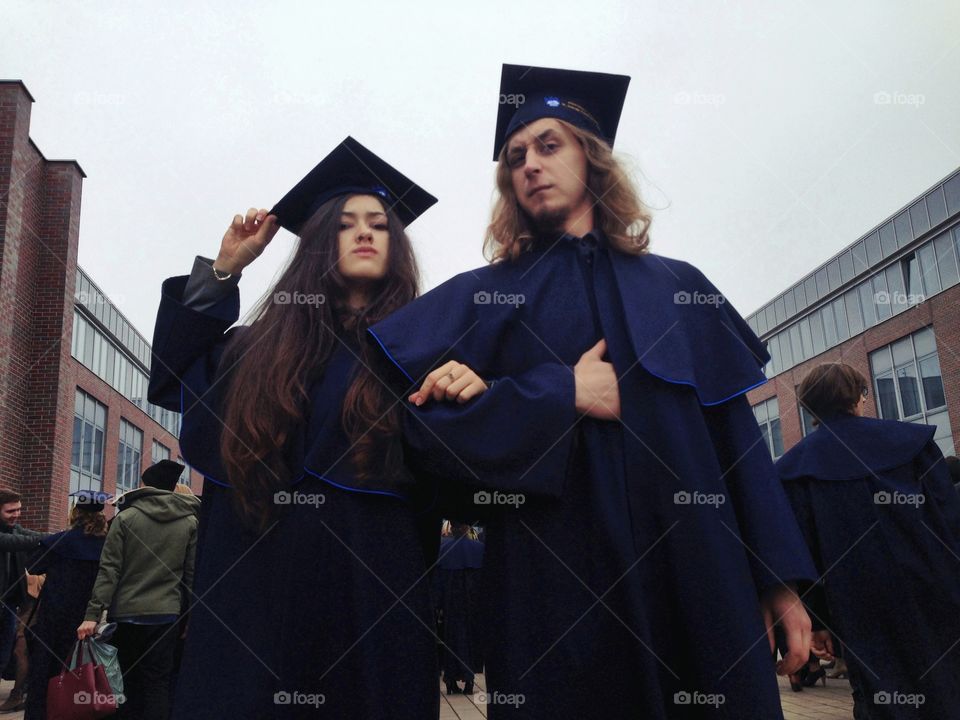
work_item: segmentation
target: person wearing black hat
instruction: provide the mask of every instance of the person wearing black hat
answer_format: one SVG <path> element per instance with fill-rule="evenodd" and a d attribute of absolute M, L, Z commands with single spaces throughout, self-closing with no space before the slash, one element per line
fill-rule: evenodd
<path fill-rule="evenodd" d="M 812 415 L 816 428 L 778 460 L 776 466 L 823 581 L 803 590 L 815 621 L 814 650 L 821 658 L 831 659 L 835 649 L 831 633 L 841 643 L 855 699 L 855 717 L 937 720 L 956 716 L 960 705 L 960 654 L 956 651 L 960 633 L 960 505 L 943 455 L 934 439 L 935 426 L 864 417 L 869 383 L 859 371 L 844 363 L 824 363 L 812 369 L 798 386 L 798 400 Z"/>
<path fill-rule="evenodd" d="M 76 640 L 76 628 L 83 618 L 98 572 L 100 557 L 107 531 L 107 522 L 103 513 L 104 503 L 112 497 L 110 493 L 88 490 L 80 490 L 69 495 L 74 499 L 68 518 L 68 530 L 48 536 L 41 541 L 41 546 L 27 561 L 27 572 L 46 576 L 33 616 L 33 623 L 27 620 L 29 657 L 25 719 L 30 720 L 43 720 L 47 717 L 46 708 L 48 680 L 61 671 Z"/>
<path fill-rule="evenodd" d="M 154 336 L 149 396 L 152 403 L 182 412 L 181 449 L 189 464 L 205 477 L 197 583 L 174 709 L 175 718 L 264 718 L 297 717 L 422 720 L 438 714 L 437 663 L 423 545 L 435 556 L 438 528 L 417 497 L 427 485 L 408 468 L 400 431 L 398 400 L 379 379 L 386 368 L 366 341 L 365 328 L 416 297 L 419 273 L 405 228 L 437 200 L 351 137 L 345 139 L 269 211 L 253 209 L 233 220 L 213 261 L 197 258 L 192 275 L 165 280 Z M 258 306 L 249 325 L 227 330 L 238 319 L 240 275 L 273 238 L 279 224 L 300 238 L 286 268 Z M 463 401 L 485 390 L 485 384 L 474 375 L 461 391 Z M 369 529 L 389 529 L 389 547 L 383 534 Z"/>
<path fill-rule="evenodd" d="M 119 717 L 161 719 L 169 716 L 169 699 L 179 618 L 186 606 L 194 571 L 199 499 L 172 492 L 185 466 L 169 460 L 162 460 L 142 472 L 141 487 L 124 494 L 117 502 L 118 513 L 110 524 L 99 560 L 98 570 L 82 622 L 75 630 L 79 640 L 93 635 L 105 615 L 118 624 L 112 641 L 117 647 L 119 664 L 124 676 L 124 702 L 119 705 Z"/>
<path fill-rule="evenodd" d="M 774 661 L 774 623 L 780 622 L 789 650 L 776 669 L 785 674 L 798 668 L 810 654 L 810 621 L 795 593 L 796 580 L 815 578 L 815 572 L 745 394 L 763 381 L 767 350 L 717 289 L 691 264 L 649 253 L 650 215 L 612 151 L 629 77 L 505 64 L 495 142 L 497 197 L 486 240 L 492 265 L 456 276 L 370 329 L 411 387 L 406 436 L 414 452 L 431 455 L 435 467 L 478 488 L 476 512 L 488 512 L 484 593 L 489 718 L 717 717 L 782 718 Z M 454 407 L 433 403 L 455 385 L 461 362 L 494 384 L 474 403 Z"/>

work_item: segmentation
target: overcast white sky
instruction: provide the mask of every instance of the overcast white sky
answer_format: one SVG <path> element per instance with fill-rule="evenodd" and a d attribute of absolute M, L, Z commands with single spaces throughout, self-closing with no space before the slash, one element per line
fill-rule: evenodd
<path fill-rule="evenodd" d="M 652 250 L 697 264 L 745 316 L 960 165 L 960 2 L 652 2 L 644 0 L 429 2 L 96 2 L 3 1 L 0 77 L 23 80 L 34 96 L 31 136 L 48 159 L 76 159 L 86 171 L 80 229 L 80 263 L 149 340 L 163 277 L 188 272 L 195 254 L 214 254 L 231 215 L 252 205 L 268 207 L 348 133 L 439 197 L 440 203 L 410 227 L 428 289 L 456 273 L 484 263 L 480 250 L 493 190 L 492 148 L 501 62 L 623 73 L 633 76 L 615 148 L 634 170 L 646 200 L 656 208 Z M 246 311 L 288 256 L 293 237 L 282 232 L 240 284 Z M 893 103 L 876 103 L 875 93 L 891 93 Z"/>

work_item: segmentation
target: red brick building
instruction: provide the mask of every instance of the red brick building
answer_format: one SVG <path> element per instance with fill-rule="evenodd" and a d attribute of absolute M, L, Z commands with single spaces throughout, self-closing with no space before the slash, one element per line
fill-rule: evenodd
<path fill-rule="evenodd" d="M 21 81 L 0 81 L 0 485 L 18 490 L 23 497 L 22 525 L 36 529 L 60 529 L 65 525 L 69 492 L 81 488 L 101 489 L 114 493 L 135 487 L 143 470 L 162 457 L 179 460 L 179 416 L 146 403 L 146 379 L 149 374 L 150 346 L 77 264 L 83 170 L 75 160 L 48 160 L 28 136 L 33 97 Z M 190 483 L 189 469 L 182 480 Z"/>
<path fill-rule="evenodd" d="M 773 359 L 764 370 L 770 381 L 747 394 L 774 457 L 778 457 L 812 429 L 809 414 L 798 405 L 796 390 L 805 375 L 819 363 L 841 361 L 858 368 L 871 383 L 866 412 L 872 416 L 937 425 L 935 438 L 945 455 L 953 455 L 960 446 L 960 230 L 960 169 L 938 183 L 748 317 L 748 323 L 767 345 Z"/>

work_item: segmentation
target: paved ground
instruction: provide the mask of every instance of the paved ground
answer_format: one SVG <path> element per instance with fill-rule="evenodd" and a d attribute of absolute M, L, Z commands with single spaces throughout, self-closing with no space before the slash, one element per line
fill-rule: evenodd
<path fill-rule="evenodd" d="M 850 688 L 846 681 L 838 680 L 827 680 L 827 687 L 818 686 L 799 693 L 792 693 L 786 680 L 781 680 L 781 694 L 786 720 L 852 720 L 852 702 L 850 698 Z M 482 674 L 477 681 L 476 693 L 472 698 L 462 695 L 451 695 L 441 694 L 440 720 L 481 720 L 486 717 L 486 710 L 480 690 L 485 685 Z M 7 698 L 13 682 L 3 681 L 0 685 L 0 703 Z M 0 720 L 22 720 L 23 712 L 0 714 Z"/>
<path fill-rule="evenodd" d="M 797 693 L 792 692 L 787 681 L 781 678 L 781 697 L 786 720 L 852 720 L 852 703 L 849 684 L 842 680 L 827 680 L 827 687 L 820 686 Z M 482 676 L 478 676 L 476 694 L 472 697 L 441 694 L 440 720 L 481 720 L 486 717 L 486 710 L 479 687 L 486 687 Z"/>

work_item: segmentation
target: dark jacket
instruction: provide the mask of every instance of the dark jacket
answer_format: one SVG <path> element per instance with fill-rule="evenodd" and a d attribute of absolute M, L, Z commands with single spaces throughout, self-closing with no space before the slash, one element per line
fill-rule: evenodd
<path fill-rule="evenodd" d="M 17 607 L 22 603 L 25 597 L 26 589 L 24 570 L 25 562 L 25 553 L 36 548 L 45 534 L 27 529 L 17 524 L 10 527 L 0 522 L 0 597 L 4 603 L 12 607 Z"/>

